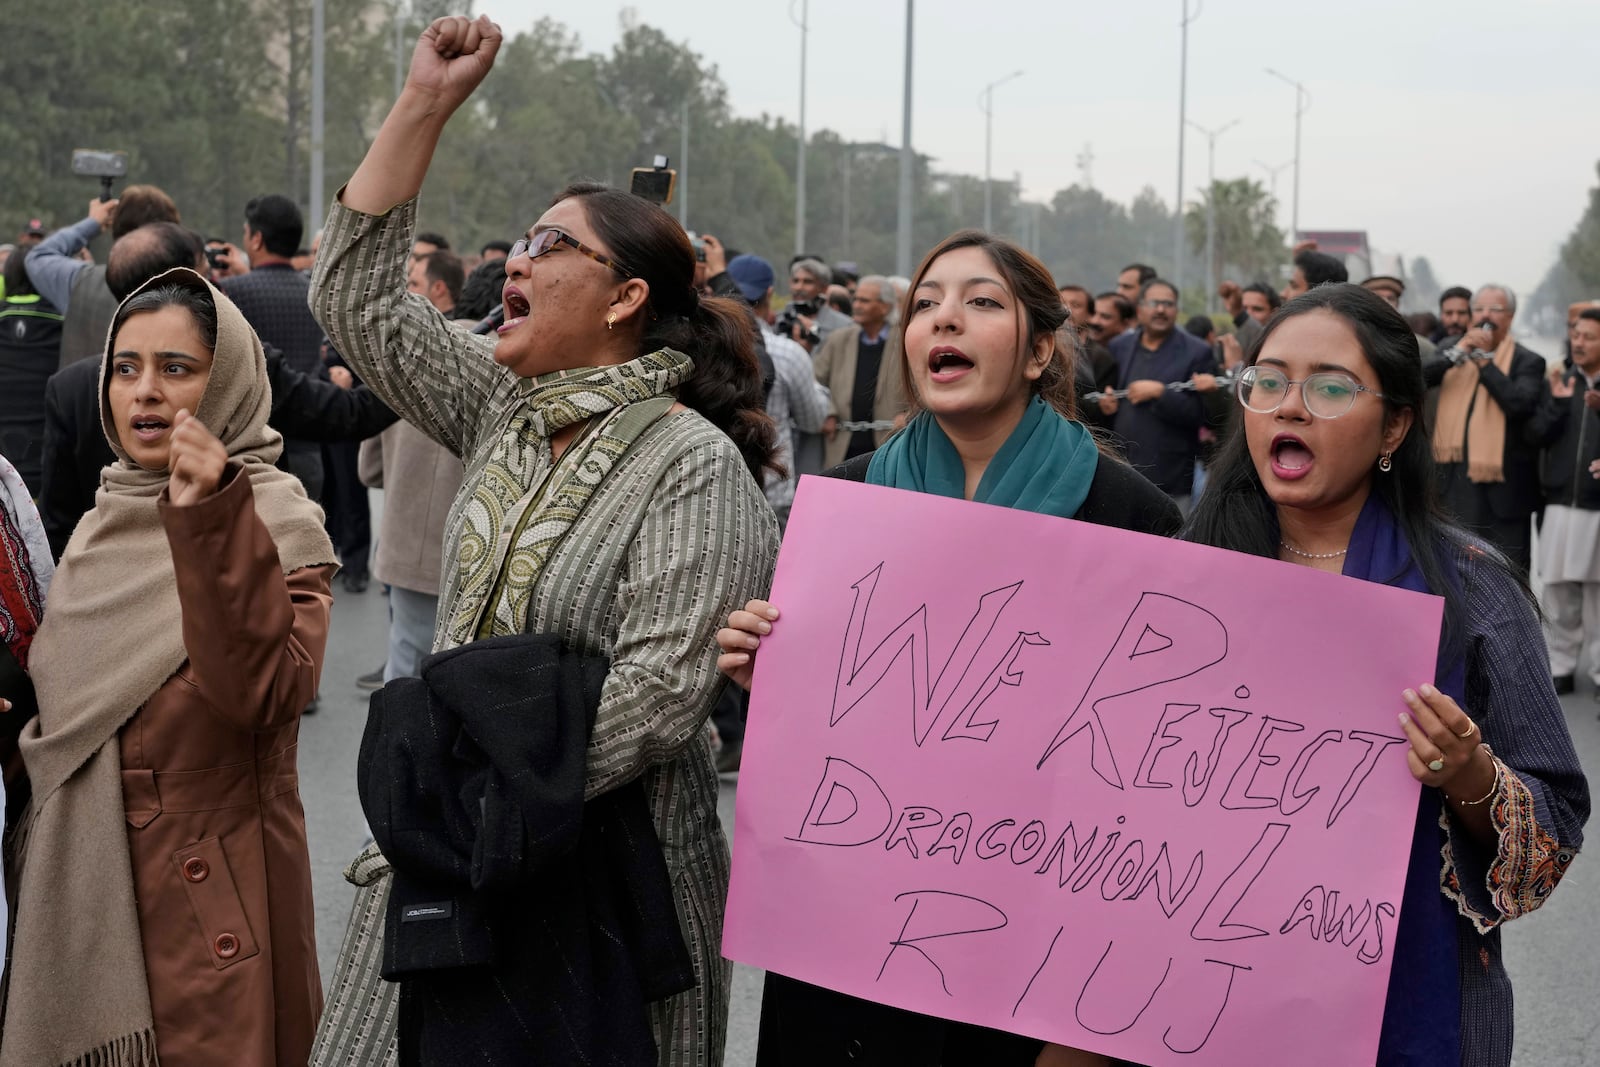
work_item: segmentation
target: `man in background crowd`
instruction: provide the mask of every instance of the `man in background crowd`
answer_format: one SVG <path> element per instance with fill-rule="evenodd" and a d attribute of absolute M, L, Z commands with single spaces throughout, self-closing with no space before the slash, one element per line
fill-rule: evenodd
<path fill-rule="evenodd" d="M 1423 365 L 1426 384 L 1439 387 L 1432 443 L 1445 503 L 1463 524 L 1492 543 L 1525 575 L 1530 566 L 1531 520 L 1541 503 L 1538 447 L 1527 439 L 1526 425 L 1538 409 L 1544 390 L 1545 359 L 1514 341 L 1510 331 L 1517 307 L 1515 293 L 1507 286 L 1496 284 L 1479 288 L 1468 309 L 1474 324 L 1455 345 L 1469 356 L 1456 365 L 1439 354 Z"/>
<path fill-rule="evenodd" d="M 1444 290 L 1439 299 L 1439 326 L 1437 335 L 1430 338 L 1437 345 L 1443 345 L 1446 339 L 1458 337 L 1466 333 L 1472 324 L 1469 309 L 1472 294 L 1469 289 L 1459 286 L 1454 286 Z"/>
<path fill-rule="evenodd" d="M 1191 504 L 1196 461 L 1200 450 L 1199 431 L 1206 415 L 1198 393 L 1167 387 L 1213 371 L 1215 366 L 1210 346 L 1176 326 L 1179 303 L 1178 288 L 1163 280 L 1155 279 L 1146 284 L 1139 298 L 1139 329 L 1111 340 L 1109 347 L 1118 364 L 1118 386 L 1129 393 L 1123 402 L 1110 397 L 1101 401 L 1101 411 L 1113 417 L 1113 428 L 1130 463 L 1171 497 L 1187 513 Z"/>
<path fill-rule="evenodd" d="M 274 194 L 255 197 L 246 204 L 242 246 L 248 265 L 236 258 L 228 266 L 232 273 L 219 284 L 261 339 L 281 351 L 285 360 L 303 374 L 328 380 L 321 353 L 323 333 L 309 309 L 309 279 L 291 264 L 305 230 L 299 207 L 287 197 Z M 288 470 L 298 476 L 313 500 L 323 499 L 324 470 L 320 445 L 315 441 L 285 436 L 284 455 Z M 358 569 L 364 583 L 366 567 L 364 559 Z"/>
<path fill-rule="evenodd" d="M 1145 285 L 1156 278 L 1157 273 L 1153 267 L 1140 263 L 1134 263 L 1125 267 L 1119 272 L 1116 284 L 1116 292 L 1131 304 L 1136 304 Z"/>
<path fill-rule="evenodd" d="M 886 277 L 871 274 L 859 280 L 853 303 L 854 324 L 831 334 L 814 356 L 815 378 L 830 390 L 833 412 L 822 429 L 826 440 L 823 469 L 828 469 L 856 456 L 872 451 L 890 436 L 888 425 L 904 414 L 906 405 L 901 376 L 901 349 L 898 331 L 890 328 L 893 292 Z M 876 430 L 848 430 L 841 427 L 846 423 L 884 423 Z"/>
<path fill-rule="evenodd" d="M 1544 448 L 1540 464 L 1545 505 L 1539 527 L 1541 603 L 1553 685 L 1559 695 L 1573 692 L 1579 663 L 1587 666 L 1596 700 L 1600 702 L 1600 484 L 1592 470 L 1600 461 L 1600 308 L 1588 307 L 1581 310 L 1572 331 L 1572 369 L 1554 372 L 1539 408 L 1528 424 L 1528 437 Z"/>
<path fill-rule="evenodd" d="M 1109 291 L 1100 294 L 1095 298 L 1094 309 L 1089 326 L 1089 336 L 1108 346 L 1113 339 L 1125 333 L 1136 325 L 1137 310 L 1134 302 L 1122 296 L 1119 292 Z"/>
<path fill-rule="evenodd" d="M 1295 255 L 1290 279 L 1280 294 L 1285 303 L 1321 284 L 1348 282 L 1349 278 L 1347 267 L 1338 258 L 1308 248 Z"/>
<path fill-rule="evenodd" d="M 64 315 L 60 360 L 62 368 L 84 359 L 99 362 L 118 302 L 106 284 L 106 266 L 85 261 L 78 257 L 90 241 L 109 226 L 114 244 L 140 227 L 155 222 L 180 223 L 179 209 L 164 191 L 152 185 L 127 186 L 119 200 L 91 200 L 86 218 L 55 233 L 28 253 L 27 269 L 37 291 Z"/>

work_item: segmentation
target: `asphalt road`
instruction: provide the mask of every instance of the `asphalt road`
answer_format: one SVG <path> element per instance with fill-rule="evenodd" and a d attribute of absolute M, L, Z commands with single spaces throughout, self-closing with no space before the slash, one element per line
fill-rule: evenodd
<path fill-rule="evenodd" d="M 340 593 L 336 584 L 333 628 L 323 676 L 321 711 L 304 722 L 301 735 L 300 776 L 312 860 L 320 961 L 325 980 L 331 974 L 354 892 L 340 874 L 367 836 L 355 789 L 355 764 L 368 701 L 353 680 L 382 663 L 387 625 L 386 600 L 376 585 L 360 596 Z M 1600 982 L 1600 860 L 1580 856 L 1549 903 L 1538 912 L 1507 926 L 1504 951 L 1516 987 L 1518 1067 L 1589 1067 L 1600 1062 L 1600 1014 L 1592 1007 Z M 753 1064 L 761 985 L 759 972 L 736 966 L 726 1064 L 737 1067 Z M 1600 774 L 1600 706 L 1582 681 L 1578 693 L 1563 699 L 1575 744 L 1592 781 Z M 734 778 L 724 778 L 720 808 L 724 826 L 732 833 Z M 1591 824 L 1591 834 L 1600 834 L 1600 824 Z"/>

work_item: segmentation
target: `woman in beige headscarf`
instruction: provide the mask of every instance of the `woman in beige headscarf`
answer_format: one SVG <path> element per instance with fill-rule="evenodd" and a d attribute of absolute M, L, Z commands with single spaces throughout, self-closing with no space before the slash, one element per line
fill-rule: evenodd
<path fill-rule="evenodd" d="M 307 847 L 296 776 L 297 716 L 315 693 L 327 629 L 334 556 L 317 509 L 294 478 L 273 467 L 282 439 L 266 425 L 271 400 L 262 347 L 236 307 L 192 270 L 175 270 L 152 280 L 124 301 L 113 322 L 102 373 L 102 424 L 119 460 L 105 469 L 94 509 L 81 521 L 60 563 L 29 658 L 40 710 L 20 741 L 34 796 L 10 846 L 20 887 L 8 975 L 0 1065 L 304 1065 L 321 1009 Z"/>

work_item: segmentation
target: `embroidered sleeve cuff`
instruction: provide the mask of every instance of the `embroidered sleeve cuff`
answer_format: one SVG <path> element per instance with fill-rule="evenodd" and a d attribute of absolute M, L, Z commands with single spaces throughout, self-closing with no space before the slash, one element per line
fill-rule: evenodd
<path fill-rule="evenodd" d="M 1553 891 L 1577 853 L 1540 826 L 1533 792 L 1513 770 L 1500 764 L 1499 791 L 1487 804 L 1498 844 L 1492 853 L 1455 828 L 1446 811 L 1440 816 L 1447 835 L 1443 853 L 1442 888 L 1447 897 L 1455 901 L 1461 914 L 1481 933 L 1539 908 Z"/>

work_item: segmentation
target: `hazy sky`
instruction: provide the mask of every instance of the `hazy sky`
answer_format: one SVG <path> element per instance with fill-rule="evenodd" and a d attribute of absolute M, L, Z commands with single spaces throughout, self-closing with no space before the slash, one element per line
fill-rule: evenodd
<path fill-rule="evenodd" d="M 1428 256 L 1442 285 L 1505 281 L 1525 292 L 1536 285 L 1583 210 L 1600 154 L 1600 3 L 1595 0 L 1351 0 L 1314 7 L 1282 0 L 1207 0 L 1189 32 L 1188 117 L 1208 128 L 1242 120 L 1217 141 L 1216 174 L 1272 181 L 1262 163 L 1277 167 L 1293 159 L 1295 90 L 1262 70 L 1269 65 L 1304 83 L 1313 98 L 1303 124 L 1300 224 L 1303 229 L 1366 229 L 1375 252 Z M 985 121 L 977 100 L 986 84 L 1021 68 L 1024 75 L 994 92 L 993 171 L 998 178 L 1020 173 L 1027 198 L 1041 200 L 1083 177 L 1077 159 L 1090 145 L 1093 186 L 1124 203 L 1149 184 L 1169 203 L 1175 196 L 1181 0 L 1130 0 L 1118 5 L 1035 0 L 920 0 L 915 7 L 913 143 L 942 169 L 982 175 Z M 904 0 L 809 0 L 808 130 L 830 128 L 851 139 L 900 143 L 904 34 Z M 737 114 L 799 116 L 800 0 L 675 0 L 635 6 L 641 20 L 688 44 L 720 72 Z M 577 32 L 586 51 L 609 51 L 619 35 L 621 4 L 605 0 L 560 4 L 536 0 L 479 0 L 477 5 L 513 34 L 547 14 Z M 1206 137 L 1190 129 L 1186 144 L 1185 195 L 1193 199 L 1206 180 Z M 1276 175 L 1281 224 L 1288 229 L 1295 171 L 1286 166 Z"/>

